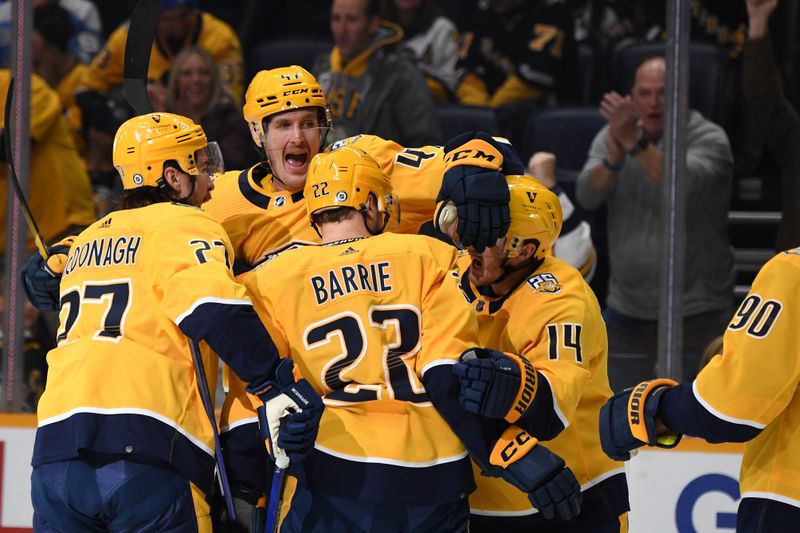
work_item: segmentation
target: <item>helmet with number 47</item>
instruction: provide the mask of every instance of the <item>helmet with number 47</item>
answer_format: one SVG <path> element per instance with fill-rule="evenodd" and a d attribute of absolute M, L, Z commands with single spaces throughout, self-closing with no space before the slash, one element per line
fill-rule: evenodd
<path fill-rule="evenodd" d="M 291 66 L 259 71 L 249 85 L 246 92 L 243 113 L 250 127 L 253 138 L 257 144 L 261 144 L 266 135 L 266 127 L 265 120 L 278 113 L 306 108 L 319 108 L 320 126 L 326 130 L 333 126 L 327 102 L 322 88 L 312 74 L 300 66 Z"/>

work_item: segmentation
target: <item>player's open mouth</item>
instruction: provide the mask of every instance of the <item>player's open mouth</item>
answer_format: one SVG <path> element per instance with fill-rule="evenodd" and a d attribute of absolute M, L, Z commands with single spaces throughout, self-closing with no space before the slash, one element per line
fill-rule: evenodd
<path fill-rule="evenodd" d="M 287 166 L 294 168 L 301 168 L 307 163 L 308 159 L 308 153 L 287 153 L 284 158 Z"/>

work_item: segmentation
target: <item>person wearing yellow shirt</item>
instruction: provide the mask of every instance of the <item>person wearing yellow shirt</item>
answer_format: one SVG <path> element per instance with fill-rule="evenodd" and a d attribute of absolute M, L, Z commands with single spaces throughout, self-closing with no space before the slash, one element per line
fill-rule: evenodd
<path fill-rule="evenodd" d="M 51 241 L 89 225 L 95 220 L 94 205 L 90 183 L 84 164 L 76 148 L 70 128 L 62 112 L 61 102 L 57 93 L 38 75 L 32 74 L 31 79 L 30 114 L 31 150 L 27 201 L 44 240 Z M 0 166 L 0 219 L 5 223 L 9 187 L 7 181 L 7 166 Z M 0 102 L 4 107 L 11 73 L 8 69 L 0 69 Z M 5 250 L 5 228 L 0 233 L 0 252 Z M 33 237 L 29 234 L 28 249 L 33 250 Z M 6 121 L 4 116 L 3 122 L 4 134 Z"/>

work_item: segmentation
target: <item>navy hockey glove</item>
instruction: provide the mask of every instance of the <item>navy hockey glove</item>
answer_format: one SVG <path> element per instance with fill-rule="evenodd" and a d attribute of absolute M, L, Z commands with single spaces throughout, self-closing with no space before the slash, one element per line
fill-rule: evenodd
<path fill-rule="evenodd" d="M 493 447 L 490 457 L 490 467 L 488 475 L 502 478 L 522 491 L 527 493 L 530 501 L 539 511 L 544 519 L 552 519 L 556 517 L 562 520 L 570 520 L 579 513 L 582 500 L 582 495 L 580 486 L 571 470 L 566 466 L 563 459 L 546 448 L 527 432 L 516 426 L 510 426 L 503 433 Z"/>
<path fill-rule="evenodd" d="M 491 418 L 504 419 L 510 423 L 515 423 L 524 415 L 535 397 L 538 383 L 537 372 L 527 358 L 480 348 L 472 348 L 461 355 L 460 362 L 453 366 L 453 373 L 459 378 L 459 402 L 467 412 Z"/>
<path fill-rule="evenodd" d="M 76 236 L 68 236 L 46 250 L 50 256 L 46 262 L 39 252 L 34 253 L 24 266 L 21 273 L 22 286 L 27 297 L 33 306 L 42 311 L 57 311 L 60 307 L 60 282 L 66 263 L 69 251 Z"/>
<path fill-rule="evenodd" d="M 453 138 L 444 145 L 445 170 L 442 185 L 437 198 L 437 202 L 454 204 L 458 216 L 457 233 L 459 244 L 464 247 L 472 246 L 479 252 L 494 245 L 507 231 L 510 223 L 509 204 L 510 196 L 505 175 L 523 175 L 524 169 L 518 155 L 507 141 L 494 138 L 483 132 L 467 132 Z M 433 221 L 439 231 L 446 231 L 438 217 Z M 438 212 L 447 213 L 439 208 Z"/>
<path fill-rule="evenodd" d="M 302 460 L 314 447 L 324 406 L 321 398 L 307 381 L 298 374 L 291 359 L 282 359 L 276 367 L 274 381 L 268 382 L 266 390 L 259 392 L 258 396 L 265 404 L 259 411 L 259 417 L 271 455 L 277 466 L 283 469 L 287 468 L 291 462 Z"/>
<path fill-rule="evenodd" d="M 670 388 L 676 386 L 678 382 L 668 379 L 657 379 L 649 381 L 645 381 L 632 388 L 620 392 L 611 397 L 601 408 L 599 429 L 602 449 L 610 458 L 623 461 L 631 458 L 630 452 L 644 445 L 671 448 L 678 444 L 682 435 L 678 433 L 657 434 L 655 421 L 662 394 Z"/>

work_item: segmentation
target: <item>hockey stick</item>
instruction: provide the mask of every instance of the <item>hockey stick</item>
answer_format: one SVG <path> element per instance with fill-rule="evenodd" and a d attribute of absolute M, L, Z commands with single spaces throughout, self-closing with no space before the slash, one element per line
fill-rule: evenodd
<path fill-rule="evenodd" d="M 270 491 L 268 495 L 267 510 L 264 533 L 277 533 L 278 529 L 282 501 L 288 470 L 288 465 L 284 468 L 279 467 L 276 462 L 273 472 Z M 257 411 L 264 441 L 268 438 L 266 429 L 268 426 L 265 407 L 261 407 Z M 286 422 L 286 418 L 291 412 L 285 410 L 281 419 L 279 432 L 284 430 Z"/>
<path fill-rule="evenodd" d="M 161 9 L 159 0 L 139 0 L 131 17 L 125 49 L 123 91 L 126 98 L 137 114 L 147 114 L 153 111 L 147 92 L 147 77 L 152 46 Z M 218 428 L 210 392 L 198 343 L 192 339 L 189 340 L 201 400 L 211 426 L 214 440 L 215 454 L 221 487 L 226 505 L 229 521 L 235 521 L 235 512 L 226 470 L 224 464 Z"/>
<path fill-rule="evenodd" d="M 4 121 L 4 150 L 7 161 L 8 171 L 9 177 L 19 201 L 28 227 L 34 238 L 35 244 L 46 265 L 49 255 L 38 227 L 28 204 L 16 173 L 11 144 L 12 131 L 11 124 L 12 100 L 15 94 L 14 88 L 15 84 L 15 78 L 10 76 L 6 97 Z"/>
<path fill-rule="evenodd" d="M 125 48 L 123 90 L 125 97 L 136 113 L 140 115 L 154 112 L 147 93 L 147 80 L 151 51 L 156 33 L 157 25 L 161 9 L 159 0 L 139 0 L 131 17 Z"/>
<path fill-rule="evenodd" d="M 277 533 L 284 489 L 286 482 L 288 468 L 282 469 L 276 465 L 273 474 L 271 487 L 269 497 L 265 528 L 265 533 Z"/>
<path fill-rule="evenodd" d="M 192 356 L 201 399 L 208 418 L 211 424 L 215 448 L 215 456 L 219 473 L 220 481 L 228 513 L 228 517 L 231 522 L 235 521 L 235 513 L 226 470 L 223 459 L 220 439 L 218 430 L 203 362 L 198 343 L 189 338 Z"/>

